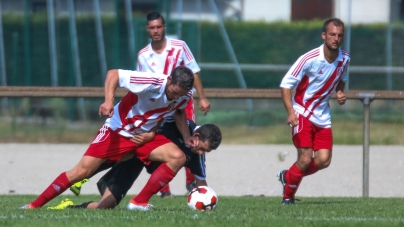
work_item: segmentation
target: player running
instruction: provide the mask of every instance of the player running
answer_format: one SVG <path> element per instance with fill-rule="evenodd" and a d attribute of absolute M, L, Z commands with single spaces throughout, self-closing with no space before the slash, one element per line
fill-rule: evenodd
<path fill-rule="evenodd" d="M 297 161 L 291 166 L 289 170 L 283 170 L 278 173 L 278 178 L 283 186 L 283 205 L 294 204 L 296 192 L 303 178 L 329 166 L 331 162 L 333 141 L 332 136 L 329 101 L 335 90 L 338 103 L 341 105 L 345 104 L 346 98 L 343 92 L 347 79 L 348 65 L 350 61 L 349 53 L 339 48 L 344 37 L 344 24 L 340 19 L 334 18 L 324 22 L 322 34 L 323 44 L 319 47 L 312 50 L 301 56 L 293 65 L 284 77 L 280 85 L 284 104 L 288 115 L 287 123 L 292 127 L 293 143 L 297 149 L 298 155 Z M 295 90 L 294 96 L 291 95 L 291 90 Z"/>

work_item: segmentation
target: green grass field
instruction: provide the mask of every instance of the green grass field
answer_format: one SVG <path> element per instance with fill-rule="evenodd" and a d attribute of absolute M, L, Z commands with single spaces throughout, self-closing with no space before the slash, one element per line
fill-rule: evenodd
<path fill-rule="evenodd" d="M 178 227 L 185 226 L 294 226 L 378 226 L 404 226 L 403 207 L 404 198 L 337 198 L 323 197 L 319 198 L 305 197 L 291 206 L 281 206 L 281 197 L 231 197 L 219 196 L 219 202 L 216 210 L 207 212 L 190 211 L 187 206 L 185 196 L 177 196 L 170 200 L 163 200 L 156 196 L 150 201 L 155 207 L 151 212 L 127 211 L 125 207 L 129 199 L 128 195 L 115 210 L 97 210 L 69 209 L 57 211 L 50 211 L 43 208 L 35 210 L 21 210 L 17 208 L 34 199 L 33 195 L 0 195 L 0 226 L 50 226 L 65 227 L 88 226 L 92 227 L 109 226 L 117 227 L 122 226 L 174 226 Z M 78 204 L 100 198 L 94 195 L 68 197 Z M 66 197 L 60 196 L 50 202 L 46 206 L 56 205 Z"/>

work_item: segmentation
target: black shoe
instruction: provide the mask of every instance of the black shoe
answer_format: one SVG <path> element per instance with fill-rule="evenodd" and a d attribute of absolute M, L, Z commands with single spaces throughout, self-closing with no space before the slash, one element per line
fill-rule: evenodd
<path fill-rule="evenodd" d="M 295 199 L 291 199 L 285 198 L 282 200 L 282 205 L 291 205 L 295 204 Z"/>
<path fill-rule="evenodd" d="M 195 182 L 193 182 L 189 184 L 186 184 L 186 188 L 188 191 L 188 192 L 192 191 L 192 189 L 196 188 L 196 186 Z"/>
<path fill-rule="evenodd" d="M 171 192 L 165 191 L 163 192 L 162 192 L 160 197 L 163 199 L 172 199 L 173 198 L 173 194 L 172 196 Z"/>
<path fill-rule="evenodd" d="M 285 177 L 287 170 L 283 170 L 279 171 L 277 175 L 278 179 L 282 184 L 283 188 L 283 192 L 282 194 L 286 193 L 285 192 L 285 189 L 287 182 Z"/>

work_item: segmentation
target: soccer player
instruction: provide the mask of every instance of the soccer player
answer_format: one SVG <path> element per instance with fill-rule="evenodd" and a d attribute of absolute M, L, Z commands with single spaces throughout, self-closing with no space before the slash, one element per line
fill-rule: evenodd
<path fill-rule="evenodd" d="M 206 124 L 198 127 L 194 122 L 189 120 L 188 125 L 190 132 L 196 137 L 198 142 L 195 147 L 189 147 L 184 142 L 181 134 L 176 126 L 174 122 L 169 122 L 159 127 L 158 132 L 162 134 L 172 141 L 183 151 L 187 158 L 187 160 L 185 164 L 196 177 L 196 186 L 207 186 L 206 176 L 205 153 L 217 149 L 221 142 L 222 137 L 220 129 L 216 125 L 210 124 Z M 127 161 L 118 163 L 101 178 L 97 183 L 99 191 L 102 196 L 101 200 L 97 202 L 87 202 L 80 205 L 73 206 L 73 202 L 68 199 L 62 201 L 59 205 L 48 208 L 58 210 L 68 208 L 77 208 L 100 209 L 113 208 L 118 205 L 127 192 L 131 187 L 139 175 L 143 168 L 144 164 L 135 157 Z M 151 175 L 162 162 L 152 162 L 145 167 Z M 127 209 L 133 209 L 133 197 L 127 206 Z M 141 210 L 146 211 L 150 209 L 151 205 L 146 209 Z"/>
<path fill-rule="evenodd" d="M 151 196 L 156 193 L 166 184 L 171 181 L 178 171 L 184 164 L 186 160 L 185 154 L 173 143 L 160 133 L 156 133 L 157 127 L 164 117 L 175 115 L 176 123 L 187 145 L 194 146 L 196 138 L 192 137 L 188 129 L 184 109 L 192 95 L 191 91 L 194 78 L 191 70 L 186 67 L 180 66 L 173 70 L 170 76 L 153 73 L 122 70 L 112 70 L 108 71 L 105 83 L 105 102 L 99 107 L 99 116 L 109 116 L 84 155 L 75 167 L 69 171 L 61 173 L 45 190 L 38 198 L 20 208 L 27 209 L 40 208 L 55 197 L 62 193 L 74 183 L 89 177 L 103 162 L 115 162 L 135 156 L 143 162 L 158 161 L 163 162 L 151 176 L 144 189 L 138 194 L 136 206 L 145 207 Z M 114 106 L 115 91 L 118 85 L 130 91 Z M 144 145 L 138 146 L 134 141 L 141 141 Z"/>
<path fill-rule="evenodd" d="M 152 41 L 138 52 L 137 67 L 138 71 L 162 73 L 168 75 L 169 75 L 174 68 L 180 65 L 184 65 L 192 70 L 194 74 L 194 86 L 198 94 L 199 100 L 199 109 L 206 114 L 210 109 L 210 104 L 205 96 L 201 80 L 199 74 L 200 69 L 194 58 L 192 53 L 184 41 L 170 38 L 165 35 L 166 26 L 164 18 L 159 12 L 152 12 L 147 15 L 147 31 Z M 194 186 L 195 177 L 190 173 L 189 169 L 185 166 L 186 174 L 186 188 L 190 191 Z M 195 121 L 194 106 L 192 98 L 186 108 L 187 119 Z M 168 184 L 161 190 L 161 198 L 171 198 L 171 191 Z"/>
<path fill-rule="evenodd" d="M 280 85 L 283 101 L 288 115 L 287 122 L 292 128 L 292 139 L 298 154 L 297 161 L 287 170 L 283 170 L 278 173 L 278 180 L 283 184 L 283 196 L 282 205 L 294 204 L 296 192 L 303 178 L 329 166 L 331 162 L 333 141 L 332 136 L 329 101 L 335 90 L 337 100 L 340 105 L 344 104 L 346 100 L 344 93 L 344 88 L 347 77 L 348 65 L 350 61 L 349 53 L 341 49 L 340 46 L 344 36 L 344 24 L 340 19 L 334 18 L 324 22 L 323 29 L 321 35 L 323 42 L 321 46 L 310 51 L 300 57 L 292 66 L 284 77 Z M 296 90 L 292 98 L 291 90 Z"/>

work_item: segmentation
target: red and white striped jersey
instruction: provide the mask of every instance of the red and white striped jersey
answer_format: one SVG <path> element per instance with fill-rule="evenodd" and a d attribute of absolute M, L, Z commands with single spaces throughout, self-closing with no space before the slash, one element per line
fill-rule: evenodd
<path fill-rule="evenodd" d="M 347 82 L 347 76 L 348 66 L 350 59 L 349 53 L 339 48 L 339 54 L 336 60 L 332 63 L 328 63 L 324 57 L 323 44 L 321 46 L 312 50 L 301 56 L 292 66 L 284 77 L 279 87 L 295 90 L 295 93 L 292 99 L 294 110 L 309 119 L 312 122 L 320 127 L 326 128 L 331 127 L 331 121 L 329 104 L 329 100 L 333 94 L 339 81 Z"/>
<path fill-rule="evenodd" d="M 138 58 L 137 71 L 145 72 L 149 72 L 162 73 L 166 75 L 170 75 L 173 69 L 180 65 L 185 66 L 191 69 L 195 73 L 199 73 L 200 69 L 192 53 L 187 45 L 184 41 L 170 38 L 166 37 L 167 44 L 165 50 L 160 54 L 155 53 L 152 49 L 151 43 L 150 43 L 138 52 Z"/>
<path fill-rule="evenodd" d="M 112 117 L 107 119 L 105 124 L 113 130 L 118 130 L 120 135 L 127 137 L 131 137 L 136 134 L 140 134 L 150 131 L 163 118 L 174 115 L 175 110 L 180 109 L 184 109 L 187 105 L 192 95 L 191 91 L 186 95 L 181 97 L 177 100 L 168 101 L 165 93 L 165 89 L 167 84 L 167 76 L 163 74 L 159 74 L 146 72 L 141 72 L 125 70 L 119 70 L 119 86 L 130 90 L 114 108 L 114 113 Z"/>

